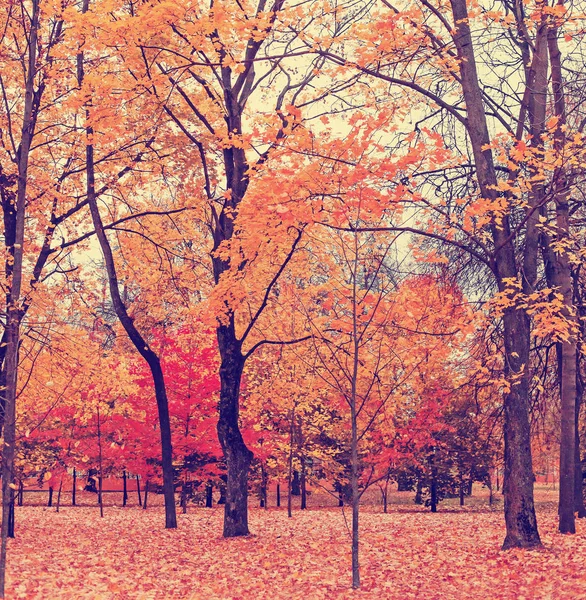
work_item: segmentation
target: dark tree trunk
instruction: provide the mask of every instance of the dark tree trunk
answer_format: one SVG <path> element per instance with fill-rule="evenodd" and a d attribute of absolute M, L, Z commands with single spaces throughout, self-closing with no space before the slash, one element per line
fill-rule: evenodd
<path fill-rule="evenodd" d="M 225 505 L 226 501 L 226 482 L 225 484 L 226 477 L 222 475 L 222 483 L 219 484 L 219 496 L 217 504 L 220 505 Z"/>
<path fill-rule="evenodd" d="M 165 528 L 177 528 L 174 488 L 174 474 L 172 460 L 173 455 L 169 412 L 165 381 L 159 358 L 138 330 L 133 320 L 128 313 L 126 305 L 120 294 L 119 282 L 112 249 L 104 228 L 97 201 L 95 188 L 94 151 L 93 143 L 86 143 L 86 187 L 88 204 L 97 238 L 104 258 L 112 303 L 118 319 L 135 348 L 148 365 L 151 372 L 157 405 L 161 444 L 163 483 L 165 503 Z M 84 76 L 84 56 L 82 51 L 77 58 L 78 83 L 82 84 Z M 88 140 L 93 140 L 93 128 L 88 126 L 86 132 Z M 87 12 L 89 0 L 84 0 L 82 12 Z"/>
<path fill-rule="evenodd" d="M 338 493 L 338 507 L 342 507 L 344 506 L 343 495 L 341 489 Z"/>
<path fill-rule="evenodd" d="M 9 538 L 15 538 L 15 509 L 14 494 L 14 490 L 11 490 L 10 497 L 10 506 L 9 517 L 8 530 L 8 534 L 7 534 Z"/>
<path fill-rule="evenodd" d="M 76 502 L 77 482 L 77 475 L 75 467 L 73 470 L 72 487 L 72 491 L 71 498 L 72 506 L 76 506 Z"/>
<path fill-rule="evenodd" d="M 122 506 L 126 508 L 128 500 L 127 483 L 127 474 L 125 470 L 123 472 L 123 499 Z"/>
<path fill-rule="evenodd" d="M 209 481 L 206 485 L 206 505 L 205 503 L 206 508 L 212 508 L 213 504 L 213 485 Z"/>
<path fill-rule="evenodd" d="M 268 484 L 268 479 L 266 470 L 263 463 L 261 463 L 261 477 L 260 500 L 260 507 L 267 509 L 268 507 L 268 496 L 267 492 Z"/>
<path fill-rule="evenodd" d="M 236 339 L 233 316 L 230 316 L 230 324 L 218 326 L 217 335 L 221 359 L 220 372 L 220 388 L 219 417 L 217 427 L 219 440 L 222 447 L 227 469 L 226 492 L 226 501 L 224 507 L 224 537 L 232 537 L 248 535 L 248 477 L 252 454 L 244 442 L 239 425 L 239 406 L 240 386 L 244 363 L 240 342 Z"/>
<path fill-rule="evenodd" d="M 43 91 L 42 87 L 35 89 L 35 83 L 37 79 L 37 56 L 40 9 L 39 0 L 32 0 L 23 19 L 23 26 L 29 29 L 21 60 L 25 71 L 24 105 L 21 134 L 17 155 L 18 180 L 16 197 L 8 208 L 14 227 L 13 231 L 4 231 L 6 248 L 5 271 L 6 313 L 5 319 L 6 341 L 3 369 L 6 377 L 4 392 L 3 428 L 4 440 L 2 451 L 1 483 L 2 489 L 2 513 L 0 539 L 0 598 L 5 598 L 5 585 L 7 550 L 7 542 L 14 520 L 14 492 L 13 488 L 15 479 L 14 463 L 16 440 L 16 409 L 18 378 L 18 359 L 20 340 L 21 312 L 21 294 L 23 271 L 29 157 L 34 135 L 38 110 Z M 11 237 L 10 241 L 5 237 L 8 232 Z"/>
<path fill-rule="evenodd" d="M 295 404 L 291 411 L 290 433 L 288 475 L 287 501 L 287 505 L 288 517 L 291 518 L 292 516 L 292 507 L 293 485 L 293 458 L 294 436 L 295 408 Z"/>
<path fill-rule="evenodd" d="M 459 505 L 464 507 L 465 503 L 465 486 L 464 482 L 461 482 L 459 488 Z"/>
<path fill-rule="evenodd" d="M 300 496 L 301 494 L 300 480 L 299 473 L 297 470 L 293 470 L 291 486 L 291 492 L 293 496 Z"/>
<path fill-rule="evenodd" d="M 575 417 L 575 433 L 576 437 L 575 444 L 575 462 L 574 491 L 574 509 L 577 513 L 579 518 L 586 518 L 586 508 L 584 504 L 583 491 L 583 479 L 581 457 L 581 443 L 579 429 L 579 419 L 582 402 L 583 392 L 579 371 L 580 367 L 580 348 L 576 354 L 577 367 L 576 371 L 577 377 L 577 389 Z"/>
<path fill-rule="evenodd" d="M 102 448 L 101 425 L 100 412 L 98 403 L 97 412 L 97 422 L 98 444 L 98 458 L 99 462 L 98 477 L 98 502 L 100 510 L 100 517 L 104 518 L 103 499 L 103 471 Z"/>
<path fill-rule="evenodd" d="M 414 503 L 420 505 L 423 503 L 423 483 L 420 477 L 417 480 L 415 497 L 414 499 Z"/>
<path fill-rule="evenodd" d="M 51 485 L 49 488 L 49 492 L 47 505 L 48 507 L 52 507 L 53 493 L 53 488 Z"/>
<path fill-rule="evenodd" d="M 512 307 L 505 310 L 503 331 L 507 375 L 512 384 L 504 402 L 505 473 L 504 482 L 506 536 L 502 548 L 521 547 L 532 547 L 541 545 L 536 520 L 533 495 L 533 476 L 530 440 L 529 405 L 529 378 L 530 321 L 525 311 Z M 455 30 L 454 40 L 459 60 L 461 85 L 467 112 L 466 125 L 474 158 L 477 179 L 482 197 L 495 201 L 499 199 L 498 181 L 491 151 L 486 113 L 479 83 L 473 41 L 470 29 L 466 0 L 451 0 L 451 4 Z M 501 223 L 491 223 L 491 231 L 494 244 L 499 249 L 494 258 L 494 269 L 499 289 L 503 293 L 507 288 L 507 281 L 516 281 L 518 275 L 514 244 L 508 217 L 504 216 Z M 524 266 L 536 265 L 537 243 L 528 232 L 524 252 Z M 527 227 L 535 228 L 536 213 Z M 525 274 L 524 287 L 527 279 L 533 277 L 533 272 Z"/>
<path fill-rule="evenodd" d="M 431 473 L 430 496 L 430 504 L 432 513 L 436 513 L 437 511 L 438 498 L 437 489 L 437 469 L 434 463 L 434 458 L 432 455 L 431 459 L 432 463 L 431 468 Z"/>
<path fill-rule="evenodd" d="M 137 489 L 138 504 L 141 508 L 143 505 L 141 496 L 140 479 L 139 475 L 136 475 Z"/>
<path fill-rule="evenodd" d="M 57 496 L 56 511 L 56 512 L 60 512 L 61 499 L 63 484 L 63 477 L 61 477 L 60 483 Z"/>
<path fill-rule="evenodd" d="M 24 492 L 24 485 L 22 481 L 22 480 L 19 481 L 17 502 L 18 506 L 23 506 Z"/>
<path fill-rule="evenodd" d="M 148 478 L 145 482 L 144 495 L 143 509 L 146 510 L 147 508 L 148 497 L 149 487 L 149 481 Z"/>
<path fill-rule="evenodd" d="M 276 488 L 276 505 L 279 509 L 281 505 L 281 492 L 280 483 L 277 483 Z"/>
<path fill-rule="evenodd" d="M 307 499 L 306 476 L 306 471 L 305 458 L 302 454 L 301 461 L 301 473 L 300 477 L 301 499 L 301 507 L 300 505 L 301 510 L 305 510 L 307 507 Z"/>

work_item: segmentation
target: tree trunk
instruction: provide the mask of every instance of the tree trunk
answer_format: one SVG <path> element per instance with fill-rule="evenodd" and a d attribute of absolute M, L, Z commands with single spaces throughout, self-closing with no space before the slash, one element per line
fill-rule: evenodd
<path fill-rule="evenodd" d="M 56 511 L 58 513 L 60 509 L 61 501 L 61 497 L 63 485 L 63 475 L 61 478 L 57 496 Z"/>
<path fill-rule="evenodd" d="M 432 513 L 436 513 L 437 511 L 438 498 L 437 489 L 437 469 L 435 463 L 434 454 L 431 457 L 431 473 L 430 496 L 430 504 Z"/>
<path fill-rule="evenodd" d="M 127 485 L 127 474 L 125 470 L 123 472 L 123 499 L 122 506 L 126 508 L 128 500 Z"/>
<path fill-rule="evenodd" d="M 418 478 L 417 480 L 415 497 L 414 499 L 414 503 L 420 505 L 423 503 L 423 483 L 421 478 Z"/>
<path fill-rule="evenodd" d="M 77 475 L 75 467 L 73 470 L 72 485 L 72 493 L 71 498 L 72 506 L 76 506 L 76 494 L 77 488 L 76 490 L 77 482 Z"/>
<path fill-rule="evenodd" d="M 459 505 L 464 507 L 465 503 L 465 497 L 464 482 L 462 481 L 460 482 L 459 491 Z"/>
<path fill-rule="evenodd" d="M 94 157 L 94 145 L 88 141 L 93 139 L 93 130 L 91 126 L 86 126 L 87 137 L 86 154 L 87 198 L 92 220 L 104 259 L 107 273 L 111 300 L 117 316 L 126 333 L 138 352 L 148 364 L 152 376 L 157 406 L 161 443 L 163 482 L 165 505 L 165 528 L 177 528 L 174 488 L 174 474 L 172 460 L 173 455 L 168 401 L 164 376 L 158 355 L 154 352 L 136 327 L 133 320 L 128 313 L 126 306 L 120 295 L 119 283 L 113 254 L 110 243 L 106 235 L 96 199 L 95 186 Z M 84 75 L 84 58 L 82 52 L 78 56 L 78 80 L 81 86 Z M 83 7 L 83 12 L 87 11 L 89 0 L 84 0 Z"/>
<path fill-rule="evenodd" d="M 575 533 L 575 518 L 574 511 L 576 499 L 575 483 L 576 479 L 575 461 L 578 438 L 576 432 L 577 392 L 577 374 L 576 370 L 578 345 L 577 340 L 578 328 L 573 301 L 573 287 L 571 265 L 567 250 L 553 252 L 554 272 L 554 280 L 563 298 L 564 307 L 563 312 L 565 318 L 574 330 L 570 331 L 569 336 L 560 342 L 561 348 L 560 378 L 561 386 L 560 394 L 561 416 L 560 449 L 559 532 L 564 533 Z M 558 118 L 558 125 L 554 134 L 554 149 L 561 154 L 565 151 L 565 128 L 566 118 L 565 99 L 560 51 L 557 43 L 558 27 L 552 24 L 548 30 L 547 40 L 551 66 L 551 80 L 554 103 L 554 113 Z M 556 213 L 556 239 L 559 247 L 565 248 L 570 236 L 569 207 L 568 201 L 570 183 L 563 165 L 556 167 L 552 178 Z"/>
<path fill-rule="evenodd" d="M 141 508 L 143 505 L 141 496 L 140 479 L 138 473 L 136 476 L 137 488 L 138 504 Z"/>
<path fill-rule="evenodd" d="M 261 478 L 260 501 L 260 507 L 263 508 L 268 509 L 268 493 L 267 495 L 268 482 L 267 473 L 264 464 L 265 463 L 261 463 Z"/>
<path fill-rule="evenodd" d="M 9 516 L 8 533 L 8 537 L 14 539 L 15 537 L 15 515 L 14 490 L 11 490 L 10 495 L 10 507 Z"/>
<path fill-rule="evenodd" d="M 233 316 L 231 316 L 229 325 L 220 325 L 217 330 L 218 343 L 221 357 L 219 416 L 217 427 L 218 435 L 225 459 L 227 471 L 226 490 L 226 501 L 224 507 L 224 537 L 232 537 L 248 535 L 248 474 L 253 455 L 244 442 L 239 426 L 239 400 L 241 379 L 244 365 L 240 342 L 236 339 Z"/>
<path fill-rule="evenodd" d="M 292 495 L 295 496 L 300 496 L 301 494 L 300 480 L 299 471 L 293 469 L 291 486 L 292 490 Z"/>
<path fill-rule="evenodd" d="M 512 307 L 505 310 L 504 319 L 504 341 L 507 375 L 511 385 L 504 401 L 504 412 L 505 464 L 504 483 L 506 535 L 502 548 L 521 547 L 532 547 L 541 545 L 536 520 L 533 495 L 533 476 L 530 440 L 529 405 L 529 370 L 530 324 L 527 314 L 523 310 Z M 454 38 L 458 55 L 462 89 L 467 113 L 466 125 L 474 157 L 477 179 L 482 197 L 498 202 L 498 181 L 491 151 L 486 114 L 479 84 L 466 0 L 451 0 L 452 12 L 456 30 Z M 493 222 L 491 228 L 494 245 L 499 249 L 495 256 L 495 272 L 500 292 L 507 290 L 507 282 L 517 280 L 517 267 L 509 220 L 506 214 L 500 224 Z M 524 248 L 526 252 L 537 252 L 537 247 L 532 246 Z M 525 263 L 534 263 L 533 256 L 527 257 Z"/>
<path fill-rule="evenodd" d="M 291 413 L 290 436 L 289 460 L 288 471 L 288 492 L 287 503 L 288 517 L 291 518 L 292 516 L 292 506 L 293 484 L 293 458 L 294 436 L 295 407 L 295 406 L 294 404 Z"/>
<path fill-rule="evenodd" d="M 580 355 L 581 351 L 579 348 L 576 357 L 577 365 L 576 369 L 577 379 L 577 391 L 575 413 L 575 459 L 574 463 L 575 467 L 574 482 L 574 509 L 577 513 L 579 518 L 586 518 L 586 508 L 584 504 L 583 491 L 583 479 L 581 457 L 581 448 L 579 428 L 579 419 L 583 393 L 579 372 L 580 364 Z"/>
<path fill-rule="evenodd" d="M 206 505 L 205 503 L 206 508 L 212 508 L 213 504 L 213 486 L 209 481 L 206 485 Z"/>
<path fill-rule="evenodd" d="M 51 486 L 49 487 L 49 491 L 48 498 L 47 507 L 52 507 L 53 495 L 53 487 Z"/>
<path fill-rule="evenodd" d="M 20 481 L 19 479 L 18 496 L 17 500 L 18 506 L 23 506 L 24 492 L 24 485 L 21 479 Z"/>
<path fill-rule="evenodd" d="M 305 458 L 302 454 L 301 459 L 301 473 L 300 477 L 301 499 L 301 507 L 300 505 L 301 510 L 305 510 L 307 507 L 307 499 L 306 476 L 306 469 Z"/>
<path fill-rule="evenodd" d="M 98 445 L 98 465 L 99 469 L 98 476 L 98 502 L 100 510 L 100 517 L 104 518 L 103 501 L 103 470 L 102 449 L 101 428 L 101 424 L 99 404 L 98 403 L 97 410 L 97 423 Z"/>
<path fill-rule="evenodd" d="M 142 508 L 145 510 L 147 509 L 148 496 L 149 488 L 149 482 L 148 478 L 145 482 L 144 495 L 144 500 Z"/>
<path fill-rule="evenodd" d="M 281 505 L 281 494 L 280 483 L 277 483 L 276 488 L 276 505 L 279 509 Z"/>
<path fill-rule="evenodd" d="M 16 437 L 16 408 L 21 315 L 20 311 L 23 270 L 24 242 L 29 155 L 36 123 L 35 95 L 35 81 L 37 73 L 37 45 L 40 9 L 38 0 L 32 0 L 28 13 L 30 17 L 30 28 L 27 41 L 28 56 L 23 55 L 22 59 L 26 67 L 26 77 L 24 95 L 23 123 L 17 157 L 18 178 L 16 200 L 9 210 L 14 216 L 14 239 L 12 245 L 7 248 L 6 269 L 6 280 L 9 284 L 6 293 L 6 347 L 5 362 L 6 386 L 4 392 L 4 415 L 1 481 L 2 489 L 2 519 L 0 535 L 0 598 L 5 598 L 5 584 L 7 549 L 7 542 L 14 518 L 14 500 L 13 487 L 15 479 L 14 464 Z"/>

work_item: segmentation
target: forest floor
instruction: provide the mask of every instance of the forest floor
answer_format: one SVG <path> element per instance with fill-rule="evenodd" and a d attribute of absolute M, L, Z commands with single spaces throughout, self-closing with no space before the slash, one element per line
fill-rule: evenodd
<path fill-rule="evenodd" d="M 160 505 L 145 510 L 107 506 L 102 519 L 96 507 L 62 506 L 58 514 L 53 507 L 27 506 L 16 508 L 17 538 L 10 541 L 7 598 L 43 599 L 164 600 L 358 599 L 407 600 L 511 599 L 518 600 L 586 600 L 586 522 L 579 521 L 576 536 L 562 536 L 556 532 L 555 492 L 542 491 L 537 494 L 539 523 L 544 549 L 529 551 L 500 551 L 504 530 L 501 501 L 491 508 L 481 496 L 462 509 L 453 501 L 444 502 L 436 515 L 407 501 L 411 496 L 394 493 L 388 514 L 383 514 L 380 506 L 364 506 L 361 517 L 361 544 L 362 590 L 350 591 L 350 563 L 349 510 L 332 507 L 295 511 L 290 520 L 285 509 L 250 509 L 250 537 L 226 540 L 221 537 L 222 509 L 189 508 L 188 515 L 178 514 L 179 529 L 163 530 L 163 513 Z"/>

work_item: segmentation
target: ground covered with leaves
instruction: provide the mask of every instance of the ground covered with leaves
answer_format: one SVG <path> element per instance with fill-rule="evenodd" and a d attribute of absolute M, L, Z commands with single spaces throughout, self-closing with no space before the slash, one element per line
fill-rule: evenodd
<path fill-rule="evenodd" d="M 539 507 L 539 520 L 544 550 L 500 552 L 504 531 L 501 507 L 472 506 L 463 509 L 447 506 L 436 514 L 408 504 L 390 506 L 389 514 L 382 514 L 379 507 L 365 507 L 361 520 L 362 541 L 361 550 L 363 588 L 357 592 L 350 590 L 350 538 L 346 520 L 350 515 L 335 507 L 295 512 L 290 520 L 284 509 L 251 509 L 251 537 L 227 540 L 221 537 L 222 509 L 190 508 L 188 515 L 180 514 L 178 530 L 163 530 L 164 517 L 160 506 L 148 509 L 108 507 L 103 519 L 95 507 L 62 507 L 58 514 L 54 508 L 22 507 L 17 511 L 17 538 L 10 541 L 7 598 L 46 599 L 220 599 L 224 600 L 295 599 L 311 600 L 353 598 L 398 600 L 415 599 L 545 599 L 576 600 L 586 598 L 586 523 L 579 522 L 576 536 L 562 536 L 556 532 L 555 504 L 549 502 Z"/>

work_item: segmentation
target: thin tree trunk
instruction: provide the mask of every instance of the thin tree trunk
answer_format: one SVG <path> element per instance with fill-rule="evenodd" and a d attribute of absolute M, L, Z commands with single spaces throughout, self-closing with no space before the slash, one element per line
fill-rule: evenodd
<path fill-rule="evenodd" d="M 430 494 L 430 498 L 431 512 L 436 514 L 437 510 L 438 499 L 437 488 L 437 468 L 435 464 L 435 457 L 433 453 L 431 456 L 431 477 Z"/>
<path fill-rule="evenodd" d="M 265 468 L 264 463 L 261 463 L 261 474 L 260 507 L 263 508 L 268 509 L 268 482 L 267 473 Z"/>
<path fill-rule="evenodd" d="M 579 428 L 579 423 L 580 411 L 582 403 L 583 392 L 579 373 L 580 365 L 580 356 L 581 350 L 579 347 L 576 356 L 576 370 L 577 380 L 576 384 L 577 390 L 575 413 L 575 433 L 576 437 L 575 444 L 575 464 L 574 487 L 574 509 L 577 513 L 579 518 L 586 518 L 586 508 L 584 504 L 583 491 L 583 479 L 581 457 L 581 448 Z"/>
<path fill-rule="evenodd" d="M 127 485 L 127 474 L 125 469 L 123 472 L 123 499 L 122 506 L 126 508 L 128 500 Z"/>
<path fill-rule="evenodd" d="M 212 508 L 213 506 L 213 487 L 212 485 L 209 481 L 206 485 L 206 508 Z"/>
<path fill-rule="evenodd" d="M 576 424 L 577 375 L 576 371 L 577 343 L 577 325 L 573 301 L 573 289 L 570 260 L 567 251 L 554 252 L 554 279 L 563 298 L 564 307 L 563 312 L 565 318 L 575 330 L 570 332 L 569 337 L 561 341 L 560 397 L 561 411 L 560 454 L 559 527 L 560 533 L 575 533 L 575 518 L 574 511 L 576 496 L 575 490 Z M 557 129 L 554 133 L 554 149 L 561 154 L 564 150 L 566 114 L 561 57 L 557 41 L 558 28 L 553 24 L 549 29 L 547 38 L 551 67 L 551 78 L 554 101 L 554 112 L 558 119 Z M 553 183 L 556 212 L 556 240 L 559 247 L 564 247 L 570 236 L 569 211 L 569 182 L 563 164 L 554 170 Z"/>
<path fill-rule="evenodd" d="M 138 504 L 140 508 L 141 506 L 142 508 L 143 504 L 141 496 L 140 480 L 140 476 L 137 474 L 136 476 L 137 488 Z"/>
<path fill-rule="evenodd" d="M 360 496 L 358 482 L 359 469 L 358 458 L 358 420 L 357 391 L 360 361 L 359 357 L 360 345 L 358 326 L 358 302 L 357 293 L 358 283 L 357 279 L 359 266 L 359 257 L 358 236 L 354 233 L 354 250 L 352 276 L 352 337 L 353 347 L 350 403 L 351 423 L 351 479 L 352 503 L 352 589 L 360 588 L 359 536 L 359 510 Z"/>
<path fill-rule="evenodd" d="M 306 473 L 306 469 L 305 458 L 303 454 L 301 456 L 301 472 L 300 477 L 301 499 L 301 507 L 300 505 L 301 510 L 305 510 L 307 507 L 307 496 Z"/>
<path fill-rule="evenodd" d="M 15 538 L 15 509 L 14 494 L 14 490 L 11 489 L 10 496 L 10 508 L 9 517 L 8 538 Z"/>
<path fill-rule="evenodd" d="M 56 511 L 58 513 L 60 509 L 61 501 L 61 497 L 63 485 L 63 475 L 61 478 L 57 496 Z"/>
<path fill-rule="evenodd" d="M 49 487 L 48 496 L 47 507 L 52 507 L 53 495 L 53 487 L 51 486 Z"/>
<path fill-rule="evenodd" d="M 98 403 L 97 410 L 97 423 L 98 445 L 98 465 L 99 469 L 98 478 L 98 501 L 100 509 L 100 517 L 104 517 L 103 502 L 103 470 L 102 449 L 101 428 L 100 409 Z"/>
<path fill-rule="evenodd" d="M 24 485 L 21 479 L 19 482 L 18 496 L 17 503 L 18 501 L 18 506 L 23 506 L 24 492 Z"/>
<path fill-rule="evenodd" d="M 2 521 L 0 533 L 0 598 L 5 598 L 5 584 L 7 549 L 7 541 L 11 527 L 10 523 L 14 520 L 14 499 L 13 488 L 15 479 L 14 464 L 16 437 L 16 407 L 21 314 L 20 309 L 23 268 L 24 240 L 29 156 L 36 123 L 36 114 L 34 108 L 35 92 L 34 88 L 37 71 L 37 42 L 39 22 L 39 0 L 32 0 L 29 10 L 30 18 L 30 29 L 26 46 L 28 53 L 24 99 L 23 121 L 20 144 L 18 150 L 18 179 L 16 200 L 14 208 L 16 214 L 14 220 L 14 242 L 8 250 L 8 256 L 6 262 L 6 276 L 10 282 L 7 292 L 6 302 L 7 312 L 5 328 L 7 333 L 5 363 L 6 381 L 4 395 L 4 446 L 2 450 Z"/>
<path fill-rule="evenodd" d="M 288 490 L 287 505 L 288 517 L 291 518 L 292 516 L 292 498 L 293 492 L 292 488 L 293 482 L 293 459 L 294 437 L 295 404 L 293 407 L 291 413 L 290 438 L 289 464 L 288 473 Z"/>
<path fill-rule="evenodd" d="M 281 505 L 281 489 L 280 484 L 281 483 L 277 482 L 276 489 L 276 505 L 279 509 Z"/>
<path fill-rule="evenodd" d="M 72 494 L 71 498 L 72 506 L 76 506 L 77 477 L 77 473 L 75 468 L 73 468 L 72 487 Z"/>
<path fill-rule="evenodd" d="M 104 258 L 108 279 L 110 295 L 114 309 L 119 320 L 136 349 L 147 363 L 151 372 L 157 405 L 161 443 L 163 482 L 165 505 L 165 528 L 177 528 L 174 488 L 174 474 L 172 460 L 173 455 L 168 401 L 164 376 L 159 358 L 135 326 L 134 321 L 130 316 L 120 294 L 119 283 L 114 259 L 110 243 L 106 235 L 96 199 L 95 184 L 94 158 L 93 133 L 93 128 L 89 124 L 86 128 L 87 140 L 86 155 L 87 198 L 94 228 Z M 78 80 L 81 86 L 84 75 L 84 58 L 82 52 L 78 56 Z M 83 12 L 87 11 L 90 0 L 83 0 Z"/>
<path fill-rule="evenodd" d="M 149 482 L 148 478 L 145 482 L 144 495 L 144 500 L 142 508 L 145 510 L 147 509 L 148 498 L 149 486 Z"/>

